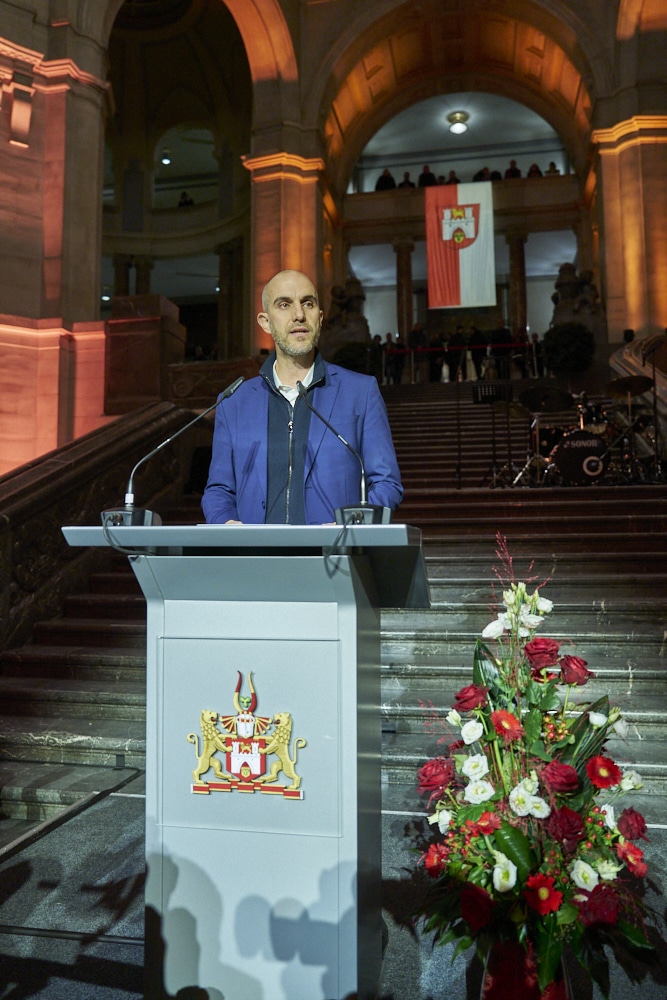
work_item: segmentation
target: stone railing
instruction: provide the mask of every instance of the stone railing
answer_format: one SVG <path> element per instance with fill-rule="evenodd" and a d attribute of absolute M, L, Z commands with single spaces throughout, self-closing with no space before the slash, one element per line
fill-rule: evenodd
<path fill-rule="evenodd" d="M 192 419 L 192 414 L 169 403 L 156 403 L 121 418 L 0 478 L 0 650 L 28 641 L 35 622 L 59 614 L 65 597 L 72 587 L 82 582 L 93 566 L 105 565 L 111 556 L 107 550 L 70 549 L 60 531 L 65 524 L 100 524 L 100 511 L 122 504 L 129 475 L 136 462 Z M 190 431 L 155 455 L 138 471 L 133 484 L 138 504 L 155 508 L 179 498 L 189 466 Z"/>

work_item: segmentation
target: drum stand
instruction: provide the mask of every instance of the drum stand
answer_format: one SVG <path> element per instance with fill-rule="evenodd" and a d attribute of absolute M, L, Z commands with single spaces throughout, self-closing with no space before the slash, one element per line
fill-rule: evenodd
<path fill-rule="evenodd" d="M 546 476 L 549 470 L 549 462 L 539 453 L 540 435 L 540 414 L 533 414 L 534 418 L 530 426 L 528 440 L 528 449 L 526 462 L 513 481 L 512 485 L 518 485 L 529 474 L 531 469 L 535 469 L 535 479 L 533 485 L 540 486 L 544 484 Z M 532 485 L 529 477 L 527 485 Z"/>
<path fill-rule="evenodd" d="M 501 471 L 498 466 L 497 461 L 496 436 L 495 417 L 495 411 L 492 404 L 491 409 L 491 416 L 492 438 L 491 442 L 492 458 L 491 462 L 479 486 L 482 487 L 490 480 L 490 488 L 495 488 L 506 485 L 506 481 L 500 474 Z"/>

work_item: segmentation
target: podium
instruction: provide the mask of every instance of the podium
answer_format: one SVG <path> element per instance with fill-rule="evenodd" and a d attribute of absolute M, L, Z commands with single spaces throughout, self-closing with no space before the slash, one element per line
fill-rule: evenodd
<path fill-rule="evenodd" d="M 120 546 L 127 554 L 147 601 L 146 894 L 146 1000 L 178 996 L 217 1000 L 374 1000 L 381 971 L 380 607 L 426 607 L 430 603 L 419 530 L 405 525 L 334 526 L 202 525 L 190 526 L 66 527 L 62 531 L 71 546 Z"/>

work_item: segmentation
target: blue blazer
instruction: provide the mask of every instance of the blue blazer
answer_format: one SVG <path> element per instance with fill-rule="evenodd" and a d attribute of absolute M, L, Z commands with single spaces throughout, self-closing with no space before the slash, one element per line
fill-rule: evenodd
<path fill-rule="evenodd" d="M 224 523 L 229 520 L 264 524 L 267 494 L 268 399 L 272 389 L 261 375 L 242 384 L 234 394 L 217 407 L 212 458 L 202 505 L 207 523 Z M 309 401 L 363 458 L 369 503 L 396 509 L 401 500 L 403 492 L 386 410 L 376 379 L 320 361 L 325 370 L 325 382 L 309 390 Z M 360 468 L 358 460 L 315 415 L 311 413 L 304 476 L 304 502 L 307 524 L 333 523 L 335 508 L 360 501 Z M 273 367 L 271 357 L 262 370 Z"/>

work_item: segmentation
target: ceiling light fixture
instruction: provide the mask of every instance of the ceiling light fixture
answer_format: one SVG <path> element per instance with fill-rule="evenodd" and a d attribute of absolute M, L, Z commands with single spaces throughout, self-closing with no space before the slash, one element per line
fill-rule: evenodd
<path fill-rule="evenodd" d="M 460 111 L 456 111 L 449 114 L 446 119 L 450 122 L 449 129 L 453 134 L 462 134 L 466 132 L 468 127 L 467 123 L 470 116 L 466 112 Z"/>
<path fill-rule="evenodd" d="M 161 163 L 164 165 L 171 165 L 171 159 L 170 152 L 168 148 L 163 148 L 161 155 Z"/>

